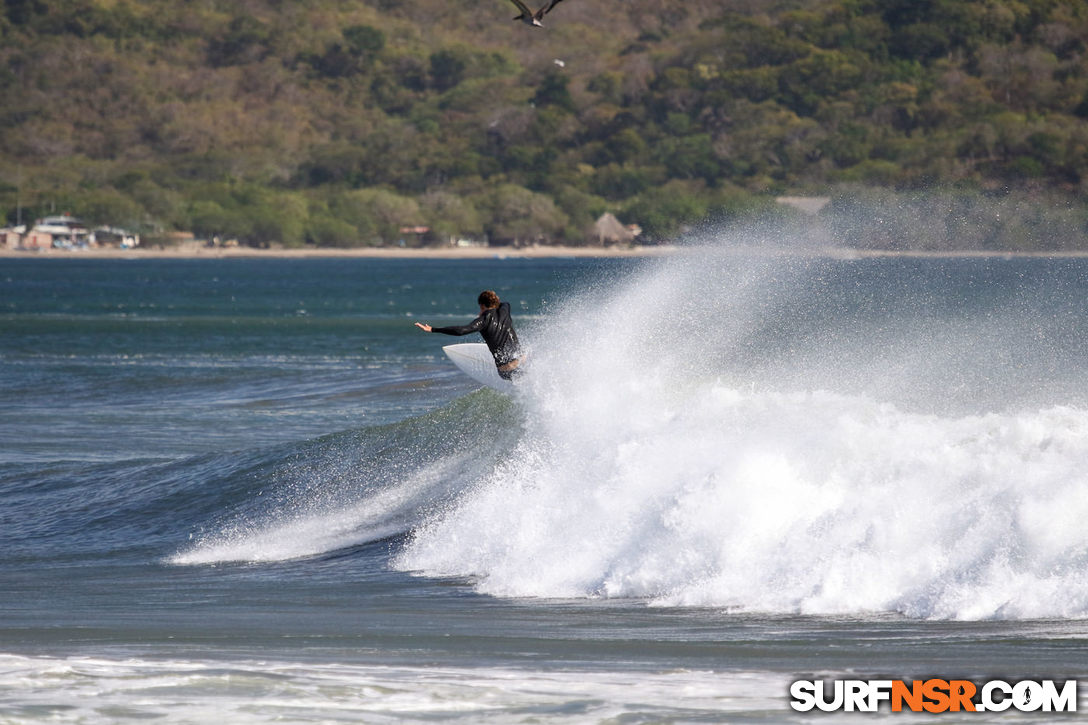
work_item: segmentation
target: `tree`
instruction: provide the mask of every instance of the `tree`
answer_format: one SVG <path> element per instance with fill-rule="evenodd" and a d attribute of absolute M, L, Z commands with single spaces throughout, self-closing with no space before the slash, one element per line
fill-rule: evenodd
<path fill-rule="evenodd" d="M 319 247 L 353 247 L 359 244 L 358 230 L 347 222 L 330 215 L 326 212 L 313 214 L 307 220 L 305 235 L 307 241 Z"/>
<path fill-rule="evenodd" d="M 386 41 L 385 34 L 381 29 L 366 25 L 354 25 L 344 29 L 343 33 L 349 52 L 358 57 L 374 57 L 383 51 Z"/>
<path fill-rule="evenodd" d="M 1073 210 L 1088 208 L 1088 14 L 1071 0 L 791 0 L 776 3 L 642 0 L 575 9 L 543 34 L 493 33 L 499 7 L 475 14 L 442 0 L 286 3 L 281 0 L 185 3 L 162 0 L 12 0 L 0 6 L 0 169 L 25 168 L 33 204 L 42 211 L 57 203 L 117 222 L 132 216 L 151 226 L 206 230 L 252 242 L 397 243 L 400 226 L 426 224 L 436 237 L 487 233 L 513 240 L 571 238 L 594 211 L 647 208 L 648 227 L 672 235 L 701 204 L 714 213 L 716 194 L 732 189 L 763 197 L 854 182 L 898 190 L 943 183 L 986 189 L 1061 190 Z M 505 214 L 517 194 L 496 195 L 503 184 L 551 199 L 553 209 L 538 206 L 530 224 Z M 1027 204 L 1006 209 L 1027 217 Z M 365 202 L 344 194 L 364 191 Z"/>
<path fill-rule="evenodd" d="M 236 209 L 226 209 L 217 202 L 208 200 L 199 200 L 192 204 L 189 211 L 189 226 L 197 236 L 207 239 L 219 236 L 225 239 L 242 239 L 247 237 L 251 229 L 250 219 L 247 215 L 239 213 Z"/>
<path fill-rule="evenodd" d="M 260 245 L 278 242 L 290 247 L 300 246 L 305 242 L 308 211 L 308 205 L 302 195 L 293 193 L 264 194 L 252 208 L 253 219 L 248 241 Z"/>
<path fill-rule="evenodd" d="M 471 61 L 470 55 L 466 49 L 462 48 L 455 49 L 444 49 L 431 54 L 429 61 L 433 86 L 440 92 L 448 90 L 456 86 L 464 80 Z"/>
<path fill-rule="evenodd" d="M 504 184 L 481 196 L 477 205 L 487 211 L 488 219 L 485 223 L 485 229 L 492 242 L 520 245 L 530 243 L 555 241 L 567 224 L 568 218 L 549 197 L 512 184 Z"/>
<path fill-rule="evenodd" d="M 624 212 L 624 218 L 632 220 L 640 225 L 646 238 L 656 241 L 664 241 L 672 239 L 688 225 L 696 223 L 706 218 L 709 208 L 705 186 L 699 182 L 673 180 L 663 186 L 633 199 Z"/>
<path fill-rule="evenodd" d="M 211 38 L 208 43 L 208 57 L 211 64 L 217 66 L 239 65 L 260 60 L 271 51 L 270 47 L 271 37 L 268 26 L 253 16 L 246 14 L 234 17 L 224 31 Z"/>
<path fill-rule="evenodd" d="M 574 111 L 574 102 L 569 90 L 569 80 L 561 71 L 553 69 L 546 73 L 538 86 L 533 98 L 533 103 L 539 107 L 554 106 L 567 111 Z"/>
<path fill-rule="evenodd" d="M 382 188 L 365 188 L 345 192 L 336 198 L 330 209 L 337 217 L 358 229 L 361 241 L 369 244 L 394 243 L 399 241 L 404 237 L 400 231 L 402 227 L 419 225 L 423 217 L 418 203 L 414 198 L 405 197 Z"/>
<path fill-rule="evenodd" d="M 458 195 L 444 191 L 430 191 L 420 199 L 420 209 L 424 223 L 431 228 L 429 238 L 439 242 L 463 238 L 479 238 L 483 233 L 483 225 L 479 211 L 470 201 Z"/>
<path fill-rule="evenodd" d="M 144 215 L 142 207 L 128 196 L 112 188 L 107 187 L 90 191 L 79 195 L 73 213 L 81 218 L 88 224 L 122 226 L 134 228 L 141 222 Z"/>

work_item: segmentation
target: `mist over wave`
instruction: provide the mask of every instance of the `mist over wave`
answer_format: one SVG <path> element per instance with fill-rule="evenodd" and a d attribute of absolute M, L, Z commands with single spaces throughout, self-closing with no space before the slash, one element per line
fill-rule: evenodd
<path fill-rule="evenodd" d="M 427 516 L 494 467 L 490 452 L 518 434 L 519 424 L 513 406 L 500 396 L 486 391 L 472 395 L 430 414 L 398 423 L 331 435 L 294 448 L 290 455 L 273 457 L 251 473 L 256 485 L 243 493 L 215 521 L 193 534 L 191 543 L 167 559 L 171 564 L 194 565 L 224 562 L 275 562 L 316 556 L 408 533 Z"/>
<path fill-rule="evenodd" d="M 1041 271 L 988 262 L 778 259 L 746 260 L 707 251 L 664 262 L 566 301 L 533 335 L 532 366 L 519 398 L 527 422 L 510 455 L 419 526 L 394 565 L 434 575 L 472 575 L 484 592 L 505 596 L 645 598 L 657 604 L 726 607 L 755 611 L 822 613 L 889 611 L 930 618 L 1082 617 L 1088 615 L 1088 534 L 1080 524 L 1088 513 L 1082 490 L 1088 468 L 1088 413 L 1080 383 L 1086 373 L 1079 287 L 1052 279 L 1053 269 Z"/>

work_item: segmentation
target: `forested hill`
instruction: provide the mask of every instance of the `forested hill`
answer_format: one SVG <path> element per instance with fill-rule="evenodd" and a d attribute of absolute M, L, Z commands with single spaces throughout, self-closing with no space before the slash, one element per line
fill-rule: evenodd
<path fill-rule="evenodd" d="M 1003 198 L 1064 203 L 1070 229 L 1083 231 L 1088 180 L 1088 3 L 1071 0 L 564 0 L 537 30 L 512 21 L 514 6 L 502 0 L 6 0 L 0 20 L 0 212 L 9 221 L 68 211 L 90 221 L 236 237 L 250 243 L 349 245 L 390 243 L 403 237 L 400 227 L 426 225 L 431 232 L 408 243 L 432 243 L 453 237 L 576 242 L 604 210 L 643 227 L 650 238 L 667 239 L 687 222 L 732 218 L 773 205 L 774 195 L 831 194 L 837 201 L 896 191 L 911 199 L 938 188 L 948 198 Z M 1038 240 L 1005 235 L 997 245 L 1038 244 Z"/>

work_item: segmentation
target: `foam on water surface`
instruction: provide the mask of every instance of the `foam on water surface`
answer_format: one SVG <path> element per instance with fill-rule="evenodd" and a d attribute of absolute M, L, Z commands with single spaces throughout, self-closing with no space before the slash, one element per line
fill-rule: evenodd
<path fill-rule="evenodd" d="M 657 604 L 728 607 L 751 611 L 818 613 L 898 612 L 918 617 L 960 619 L 1088 616 L 1088 533 L 1078 524 L 1088 513 L 1088 500 L 1082 494 L 1088 468 L 1088 411 L 1049 388 L 1049 399 L 1029 400 L 1031 384 L 1048 369 L 1044 351 L 1060 345 L 1054 328 L 1033 327 L 1017 310 L 988 306 L 950 310 L 931 290 L 920 301 L 894 289 L 888 304 L 855 301 L 836 280 L 834 303 L 820 295 L 819 266 L 798 269 L 682 259 L 569 304 L 539 336 L 527 405 L 527 431 L 509 458 L 444 512 L 421 525 L 396 563 L 407 570 L 476 576 L 481 590 L 501 596 L 645 598 Z M 947 377 L 951 359 L 968 369 Z M 987 386 L 974 386 L 981 369 Z"/>
<path fill-rule="evenodd" d="M 1074 280 L 1052 285 L 1042 272 L 991 263 L 745 259 L 704 250 L 647 265 L 572 294 L 523 329 L 533 362 L 503 410 L 487 390 L 436 416 L 416 418 L 397 431 L 365 430 L 362 453 L 351 439 L 292 478 L 317 496 L 304 505 L 287 496 L 283 505 L 243 506 L 181 549 L 171 563 L 281 560 L 321 554 L 396 534 L 410 534 L 391 560 L 395 568 L 435 576 L 470 577 L 482 593 L 512 597 L 634 598 L 657 604 L 782 613 L 901 613 L 912 617 L 969 620 L 1088 617 L 1088 500 L 1082 494 L 1088 471 L 1088 408 L 1082 383 L 1088 373 L 1085 311 Z"/>

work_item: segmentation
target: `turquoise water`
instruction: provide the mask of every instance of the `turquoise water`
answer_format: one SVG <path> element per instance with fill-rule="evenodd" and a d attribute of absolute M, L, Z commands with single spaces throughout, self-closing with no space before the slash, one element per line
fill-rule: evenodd
<path fill-rule="evenodd" d="M 788 707 L 788 682 L 810 676 L 1085 677 L 1088 672 L 1088 498 L 1083 494 L 1088 466 L 1088 262 L 1080 260 L 894 260 L 751 259 L 700 249 L 666 260 L 12 260 L 0 262 L 0 719 L 13 722 L 223 721 L 698 722 L 802 719 Z M 450 338 L 421 333 L 411 323 L 471 320 L 478 290 L 491 287 L 511 303 L 533 367 L 513 397 L 478 389 L 441 355 Z"/>

